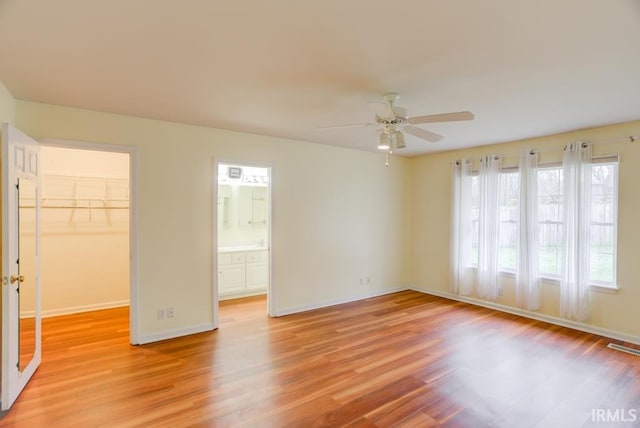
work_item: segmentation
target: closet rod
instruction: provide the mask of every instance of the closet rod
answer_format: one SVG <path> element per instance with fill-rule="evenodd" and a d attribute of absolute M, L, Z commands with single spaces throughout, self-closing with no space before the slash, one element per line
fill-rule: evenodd
<path fill-rule="evenodd" d="M 103 202 L 101 203 L 108 202 L 129 202 L 129 198 L 108 198 L 104 199 L 94 198 L 90 198 L 58 197 L 44 197 L 40 202 L 45 202 L 50 200 L 59 201 L 88 201 Z M 32 199 L 34 198 L 29 198 Z"/>
<path fill-rule="evenodd" d="M 72 209 L 77 210 L 75 209 L 97 210 L 128 210 L 130 207 L 99 207 L 77 206 L 41 206 L 40 209 Z M 31 209 L 36 208 L 33 206 L 20 206 L 19 208 Z"/>

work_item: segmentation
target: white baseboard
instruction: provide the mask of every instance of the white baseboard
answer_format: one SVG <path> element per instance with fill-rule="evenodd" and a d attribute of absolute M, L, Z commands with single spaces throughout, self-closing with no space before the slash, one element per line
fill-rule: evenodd
<path fill-rule="evenodd" d="M 432 289 L 423 289 L 412 287 L 407 289 L 418 292 L 484 307 L 548 323 L 577 330 L 626 342 L 640 345 L 640 337 L 595 326 L 540 313 L 525 310 L 505 305 L 478 299 L 471 297 L 455 295 L 451 293 Z"/>
<path fill-rule="evenodd" d="M 219 299 L 217 300 L 221 301 L 241 298 L 261 295 L 265 295 L 267 294 L 267 290 L 265 289 L 263 290 L 259 290 L 251 292 L 235 293 L 223 294 L 219 295 Z"/>
<path fill-rule="evenodd" d="M 41 313 L 42 318 L 86 312 L 98 310 L 116 308 L 118 307 L 129 306 L 129 300 L 122 300 L 120 301 L 116 301 L 94 304 L 70 307 L 43 310 Z M 34 311 L 25 311 L 21 313 L 21 317 L 25 317 L 29 318 L 34 316 Z"/>
<path fill-rule="evenodd" d="M 140 345 L 179 337 L 214 330 L 214 326 L 213 323 L 205 323 L 199 325 L 176 329 L 168 330 L 156 333 L 145 335 L 139 335 L 138 342 Z"/>
<path fill-rule="evenodd" d="M 284 316 L 307 311 L 324 308 L 332 306 L 380 296 L 391 294 L 410 289 L 406 286 L 396 288 L 377 291 L 364 294 L 364 295 L 340 299 L 331 300 L 316 304 L 305 305 L 283 309 L 284 310 L 277 310 L 273 316 L 277 317 Z"/>

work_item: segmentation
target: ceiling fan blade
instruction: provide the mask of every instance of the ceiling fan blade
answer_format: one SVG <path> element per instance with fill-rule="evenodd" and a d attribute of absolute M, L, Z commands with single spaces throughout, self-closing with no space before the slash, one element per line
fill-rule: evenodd
<path fill-rule="evenodd" d="M 415 124 L 430 123 L 437 122 L 441 122 L 460 121 L 471 120 L 475 117 L 473 113 L 469 111 L 464 111 L 460 112 L 456 112 L 440 114 L 429 115 L 413 117 L 409 118 L 409 122 Z"/>
<path fill-rule="evenodd" d="M 410 134 L 416 137 L 432 142 L 437 142 L 443 139 L 444 137 L 440 135 L 420 128 L 413 126 L 405 126 L 405 131 Z"/>
<path fill-rule="evenodd" d="M 371 123 L 359 123 L 357 124 L 348 124 L 329 126 L 324 126 L 314 128 L 316 129 L 337 129 L 343 128 L 364 127 L 368 127 L 376 125 L 377 124 Z"/>

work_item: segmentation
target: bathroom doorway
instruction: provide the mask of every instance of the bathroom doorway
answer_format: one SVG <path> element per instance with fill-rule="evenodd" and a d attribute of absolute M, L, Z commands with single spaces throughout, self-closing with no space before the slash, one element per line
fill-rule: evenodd
<path fill-rule="evenodd" d="M 264 314 L 269 313 L 269 303 L 271 296 L 271 167 L 237 162 L 218 161 L 216 165 L 217 178 L 216 194 L 215 239 L 216 303 L 242 299 L 248 299 L 254 302 L 264 302 Z"/>

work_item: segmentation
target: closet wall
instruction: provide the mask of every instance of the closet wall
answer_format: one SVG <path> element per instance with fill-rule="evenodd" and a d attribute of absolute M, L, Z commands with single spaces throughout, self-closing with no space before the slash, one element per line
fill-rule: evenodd
<path fill-rule="evenodd" d="M 42 192 L 41 229 L 42 264 L 41 268 L 42 282 L 42 310 L 43 316 L 77 312 L 127 305 L 129 300 L 129 156 L 125 154 L 49 147 L 41 147 Z"/>

